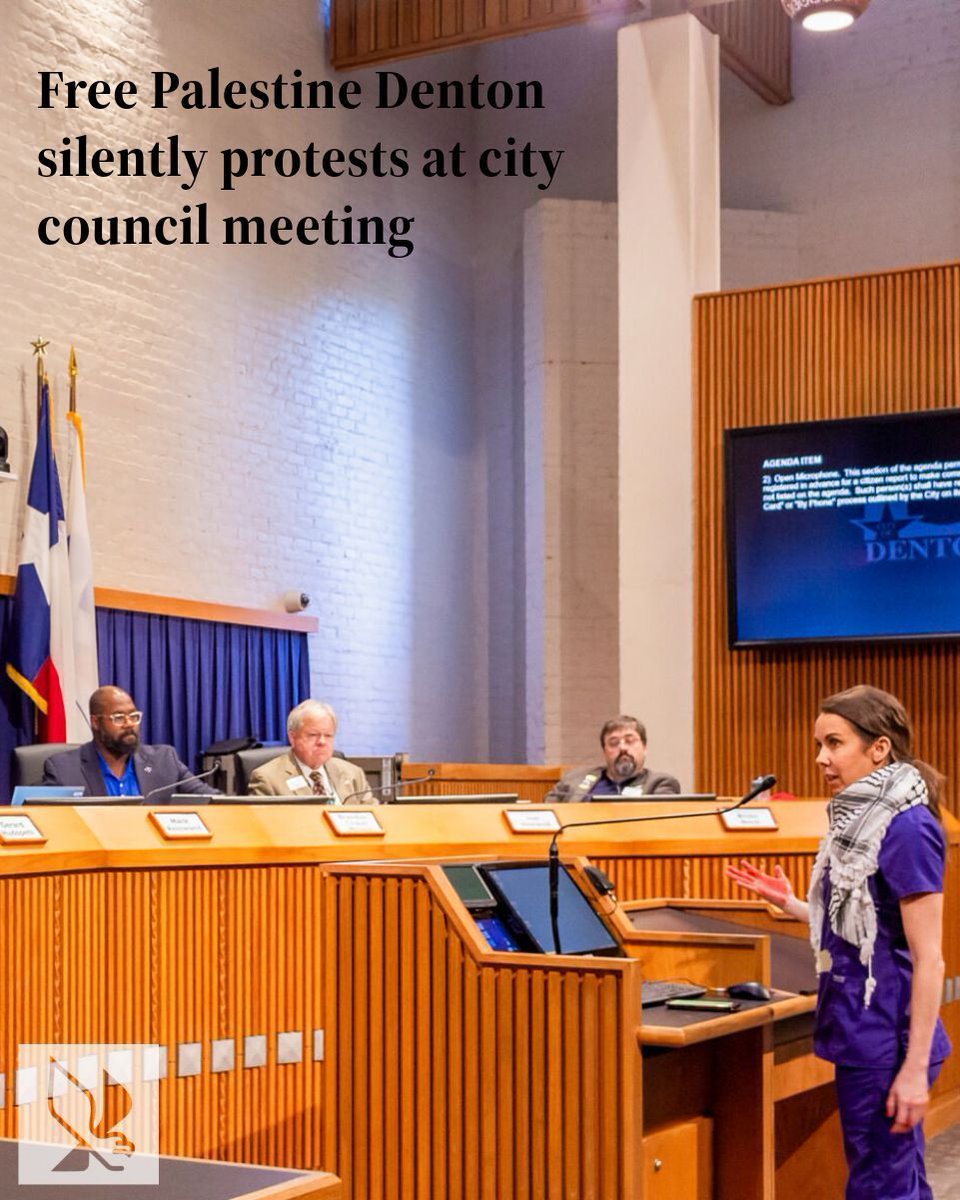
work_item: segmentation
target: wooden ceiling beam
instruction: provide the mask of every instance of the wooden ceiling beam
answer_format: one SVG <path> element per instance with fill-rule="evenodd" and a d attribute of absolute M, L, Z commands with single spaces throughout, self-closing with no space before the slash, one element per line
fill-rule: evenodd
<path fill-rule="evenodd" d="M 792 99 L 790 80 L 791 23 L 778 0 L 332 0 L 330 31 L 331 61 L 337 69 L 365 67 L 496 39 L 551 29 L 599 17 L 644 15 L 658 17 L 690 12 L 720 38 L 721 62 L 767 102 L 781 105 Z"/>

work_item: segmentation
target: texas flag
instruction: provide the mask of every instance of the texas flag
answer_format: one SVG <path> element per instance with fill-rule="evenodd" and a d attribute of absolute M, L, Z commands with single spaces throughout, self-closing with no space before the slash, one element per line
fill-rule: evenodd
<path fill-rule="evenodd" d="M 37 741 L 48 742 L 67 741 L 67 704 L 74 704 L 74 658 L 70 578 L 64 508 L 52 443 L 49 389 L 45 379 L 41 391 L 37 444 L 30 479 L 20 550 L 6 673 L 32 704 L 26 706 L 29 725 L 20 734 L 32 739 L 35 724 Z"/>

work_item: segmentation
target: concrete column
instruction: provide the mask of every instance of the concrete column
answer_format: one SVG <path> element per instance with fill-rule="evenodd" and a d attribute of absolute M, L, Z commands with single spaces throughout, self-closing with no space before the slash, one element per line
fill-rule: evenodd
<path fill-rule="evenodd" d="M 544 200 L 526 212 L 524 240 L 524 406 L 525 654 L 526 750 L 528 762 L 593 762 L 597 753 L 597 731 L 618 701 L 617 427 L 616 206 L 590 201 Z"/>
<path fill-rule="evenodd" d="M 719 288 L 719 52 L 717 39 L 691 16 L 680 16 L 632 25 L 620 31 L 618 43 L 619 355 L 619 623 L 621 708 L 648 722 L 651 766 L 676 774 L 686 788 L 693 785 L 693 551 L 691 299 L 694 294 Z"/>

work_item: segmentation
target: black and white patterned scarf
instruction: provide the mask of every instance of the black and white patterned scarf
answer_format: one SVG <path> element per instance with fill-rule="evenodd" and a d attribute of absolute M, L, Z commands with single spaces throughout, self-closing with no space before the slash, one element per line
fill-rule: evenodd
<path fill-rule="evenodd" d="M 926 786 L 916 767 L 907 763 L 893 763 L 880 768 L 850 785 L 835 795 L 828 805 L 829 830 L 820 847 L 812 872 L 808 896 L 811 940 L 819 972 L 827 971 L 830 965 L 821 954 L 820 940 L 823 921 L 823 873 L 828 866 L 830 875 L 829 924 L 834 933 L 859 949 L 860 961 L 868 968 L 863 1006 L 868 1007 L 876 984 L 872 971 L 872 959 L 877 931 L 877 915 L 867 879 L 877 871 L 879 849 L 891 821 L 899 813 L 918 804 L 930 803 Z"/>

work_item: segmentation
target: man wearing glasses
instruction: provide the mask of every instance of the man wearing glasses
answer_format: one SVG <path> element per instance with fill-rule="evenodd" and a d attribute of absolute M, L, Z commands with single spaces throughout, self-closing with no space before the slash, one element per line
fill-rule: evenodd
<path fill-rule="evenodd" d="M 336 714 L 330 705 L 310 698 L 297 705 L 288 715 L 287 730 L 291 749 L 252 771 L 247 792 L 253 796 L 276 796 L 301 800 L 316 797 L 318 802 L 328 804 L 377 804 L 363 769 L 335 753 L 334 742 L 337 730 Z"/>
<path fill-rule="evenodd" d="M 140 738 L 142 715 L 129 695 L 115 685 L 99 687 L 91 696 L 89 701 L 90 723 L 93 740 L 75 749 L 61 752 L 45 760 L 43 784 L 85 787 L 86 796 L 114 797 L 141 796 L 163 804 L 175 793 L 210 794 L 216 791 L 194 777 L 170 745 L 142 745 Z"/>
<path fill-rule="evenodd" d="M 647 736 L 645 726 L 636 717 L 621 715 L 606 721 L 599 736 L 605 763 L 594 767 L 576 769 L 564 775 L 545 798 L 546 803 L 591 801 L 621 797 L 625 799 L 654 795 L 680 794 L 679 781 L 671 775 L 653 771 L 645 766 Z"/>

